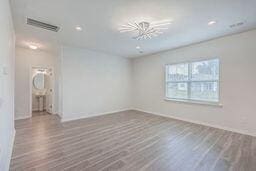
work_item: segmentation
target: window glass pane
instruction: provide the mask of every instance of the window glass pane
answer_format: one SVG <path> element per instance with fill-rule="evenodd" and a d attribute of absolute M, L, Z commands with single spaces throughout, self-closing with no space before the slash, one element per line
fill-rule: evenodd
<path fill-rule="evenodd" d="M 210 60 L 197 62 L 193 62 L 191 65 L 191 71 L 192 69 L 191 78 L 193 80 L 218 80 L 219 78 L 219 60 L 217 59 L 213 59 L 215 60 Z"/>
<path fill-rule="evenodd" d="M 166 94 L 168 98 L 184 99 L 187 99 L 188 97 L 188 84 L 186 83 L 167 83 L 167 91 L 166 93 L 168 94 Z"/>
<path fill-rule="evenodd" d="M 186 63 L 183 64 L 172 65 L 168 65 L 167 67 L 166 80 L 169 81 L 187 81 L 188 79 L 188 64 Z"/>
<path fill-rule="evenodd" d="M 191 82 L 191 99 L 195 100 L 210 101 L 217 102 L 218 100 L 218 82 Z"/>

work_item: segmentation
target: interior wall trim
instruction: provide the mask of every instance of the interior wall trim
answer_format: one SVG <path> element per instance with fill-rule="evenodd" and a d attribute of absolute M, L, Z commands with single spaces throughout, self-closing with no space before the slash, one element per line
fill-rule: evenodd
<path fill-rule="evenodd" d="M 30 115 L 18 114 L 15 116 L 15 120 L 27 119 L 31 117 Z M 17 118 L 17 116 L 18 116 L 18 117 Z"/>
<path fill-rule="evenodd" d="M 136 108 L 125 108 L 127 109 L 115 110 L 117 111 L 106 112 L 89 115 L 84 115 L 67 118 L 63 118 L 65 117 L 59 115 L 61 118 L 61 122 L 65 122 L 82 119 L 89 118 L 97 116 L 105 115 L 110 114 L 127 111 L 132 110 L 143 112 L 149 114 L 161 116 L 169 118 L 183 121 L 197 124 L 206 126 L 215 128 L 224 130 L 233 132 L 256 137 L 256 133 L 248 131 L 249 130 L 240 130 L 228 127 L 211 124 L 204 122 L 189 119 L 185 119 L 180 117 L 176 117 L 172 115 L 168 115 L 154 112 L 148 111 L 142 109 Z M 24 116 L 20 117 L 15 119 L 15 120 L 24 119 L 30 118 L 30 116 Z"/>
<path fill-rule="evenodd" d="M 134 110 L 146 113 L 153 115 L 156 115 L 165 117 L 178 120 L 192 123 L 200 125 L 202 125 L 215 128 L 224 130 L 237 133 L 251 136 L 256 137 L 256 133 L 248 131 L 249 130 L 241 130 L 235 129 L 228 127 L 222 126 L 211 124 L 205 122 L 195 121 L 197 120 L 186 119 L 179 117 L 177 117 L 170 115 L 163 114 L 149 111 L 147 111 L 137 108 L 132 109 Z"/>
<path fill-rule="evenodd" d="M 16 132 L 16 131 L 17 130 L 13 129 L 11 137 L 9 146 L 7 150 L 8 150 L 7 153 L 7 155 L 5 159 L 3 160 L 6 160 L 6 165 L 4 167 L 4 171 L 9 171 L 9 168 L 12 155 L 14 143 Z"/>
<path fill-rule="evenodd" d="M 117 110 L 113 111 L 100 113 L 94 114 L 82 115 L 81 113 L 81 116 L 76 116 L 75 114 L 75 117 L 72 117 L 66 118 L 62 116 L 61 121 L 62 122 L 66 122 L 76 120 L 82 119 L 89 118 L 97 116 L 112 114 L 120 112 L 126 112 L 124 111 L 134 110 L 131 108 L 127 108 L 125 109 Z"/>

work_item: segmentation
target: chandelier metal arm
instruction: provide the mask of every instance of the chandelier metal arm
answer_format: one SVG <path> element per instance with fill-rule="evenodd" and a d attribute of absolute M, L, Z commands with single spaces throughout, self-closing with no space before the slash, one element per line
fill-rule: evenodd
<path fill-rule="evenodd" d="M 132 37 L 138 40 L 145 39 L 151 39 L 153 35 L 155 37 L 162 33 L 164 33 L 159 30 L 164 30 L 168 29 L 167 25 L 171 24 L 171 23 L 167 21 L 165 22 L 152 23 L 146 22 L 138 22 L 140 23 L 135 22 L 134 24 L 132 23 L 127 23 L 126 25 L 122 25 L 119 31 L 122 32 L 137 32 L 138 35 L 134 37 Z M 164 26 L 166 27 L 163 27 Z"/>

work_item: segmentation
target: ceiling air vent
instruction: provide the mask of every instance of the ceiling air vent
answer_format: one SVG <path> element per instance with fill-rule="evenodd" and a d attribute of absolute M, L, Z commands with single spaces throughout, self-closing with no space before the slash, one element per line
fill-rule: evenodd
<path fill-rule="evenodd" d="M 53 32 L 58 32 L 60 28 L 57 26 L 56 26 L 49 24 L 39 21 L 29 18 L 27 18 L 27 24 L 33 26 L 41 28 L 48 30 L 55 31 Z"/>
<path fill-rule="evenodd" d="M 238 27 L 244 25 L 244 22 L 240 22 L 230 25 L 230 28 L 233 28 Z"/>

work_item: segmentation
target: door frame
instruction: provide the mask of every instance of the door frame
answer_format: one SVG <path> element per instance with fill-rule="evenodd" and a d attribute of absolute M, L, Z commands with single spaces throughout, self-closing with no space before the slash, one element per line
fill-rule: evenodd
<path fill-rule="evenodd" d="M 32 90 L 33 86 L 33 77 L 32 79 L 33 73 L 33 69 L 51 69 L 52 73 L 52 114 L 55 114 L 55 77 L 54 70 L 52 66 L 30 66 L 29 71 L 29 117 L 32 117 L 33 110 L 32 107 L 32 102 L 33 88 Z"/>

